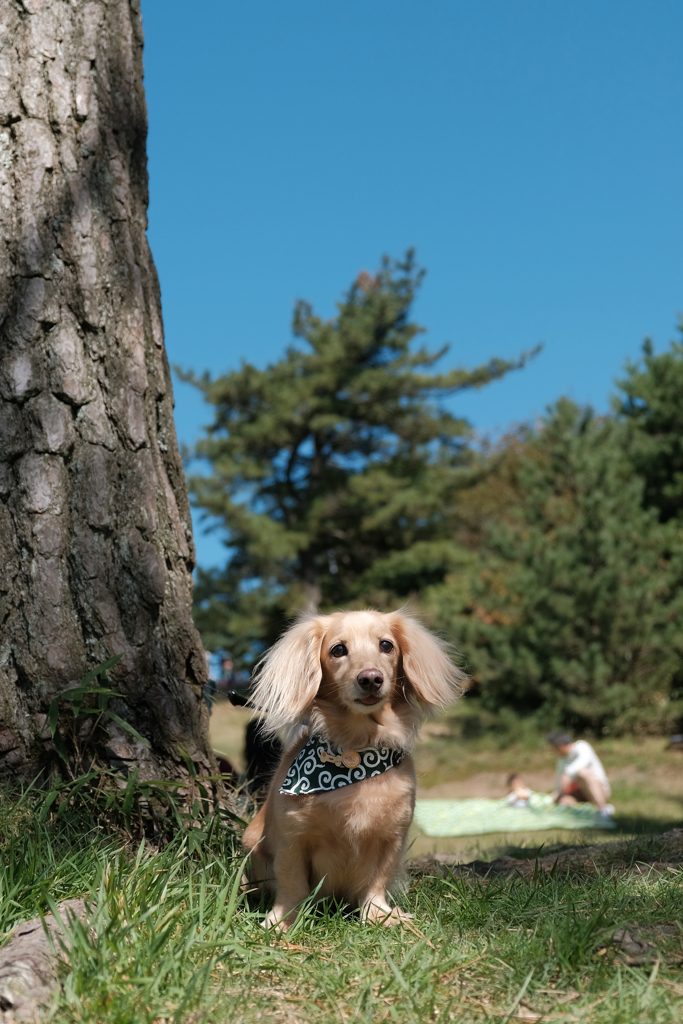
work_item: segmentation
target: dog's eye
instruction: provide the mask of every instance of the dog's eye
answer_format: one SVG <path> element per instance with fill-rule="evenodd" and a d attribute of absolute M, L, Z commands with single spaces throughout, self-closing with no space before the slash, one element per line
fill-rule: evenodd
<path fill-rule="evenodd" d="M 340 643 L 336 645 L 331 649 L 330 653 L 332 657 L 336 658 L 340 658 L 344 656 L 348 653 L 347 649 L 345 645 Z"/>
<path fill-rule="evenodd" d="M 379 644 L 380 650 L 384 653 L 390 653 L 394 648 L 393 644 L 387 640 L 381 640 Z"/>

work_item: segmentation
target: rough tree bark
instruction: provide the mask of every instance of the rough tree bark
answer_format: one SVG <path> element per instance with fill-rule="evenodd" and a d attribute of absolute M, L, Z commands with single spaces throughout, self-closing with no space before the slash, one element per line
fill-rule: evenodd
<path fill-rule="evenodd" d="M 181 747 L 205 770 L 212 765 L 207 747 L 207 716 L 200 693 L 207 674 L 202 648 L 190 614 L 194 549 L 186 488 L 172 417 L 172 390 L 162 331 L 159 284 L 147 241 L 146 107 L 143 84 L 140 0 L 0 0 L 0 713 L 0 770 L 29 774 L 44 758 L 49 739 L 45 717 L 52 697 L 77 683 L 88 670 L 115 654 L 123 655 L 110 680 L 125 696 L 115 709 L 152 742 L 149 750 L 112 725 L 106 750 L 113 761 L 129 758 L 141 766 L 141 778 L 184 776 Z"/>

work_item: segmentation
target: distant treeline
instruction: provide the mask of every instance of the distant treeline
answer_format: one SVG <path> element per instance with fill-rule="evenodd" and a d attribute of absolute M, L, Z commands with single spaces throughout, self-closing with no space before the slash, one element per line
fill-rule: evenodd
<path fill-rule="evenodd" d="M 641 363 L 626 366 L 610 416 L 601 416 L 562 397 L 540 422 L 515 430 L 488 450 L 474 445 L 470 425 L 450 412 L 448 397 L 521 369 L 532 351 L 513 362 L 495 360 L 474 370 L 434 371 L 445 350 L 431 352 L 416 342 L 421 330 L 411 319 L 411 306 L 422 277 L 409 252 L 403 262 L 384 261 L 376 276 L 361 274 L 330 321 L 319 320 L 306 303 L 297 304 L 293 327 L 299 343 L 263 372 L 250 365 L 215 379 L 188 375 L 214 408 L 214 421 L 194 453 L 212 464 L 212 475 L 190 480 L 194 503 L 222 524 L 230 541 L 223 571 L 198 571 L 194 612 L 207 649 L 229 649 L 238 663 L 249 667 L 304 606 L 395 608 L 407 602 L 456 646 L 484 707 L 597 733 L 657 732 L 676 728 L 683 714 L 683 344 L 657 356 L 646 341 Z"/>

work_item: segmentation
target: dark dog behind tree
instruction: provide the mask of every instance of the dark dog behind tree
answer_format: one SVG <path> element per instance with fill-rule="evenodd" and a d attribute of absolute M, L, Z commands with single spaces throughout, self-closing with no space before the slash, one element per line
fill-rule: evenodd
<path fill-rule="evenodd" d="M 255 791 L 267 787 L 279 763 L 283 753 L 283 747 L 280 741 L 275 737 L 268 736 L 263 733 L 260 720 L 254 719 L 246 725 L 244 755 L 246 767 L 246 774 L 250 790 Z"/>
<path fill-rule="evenodd" d="M 277 737 L 264 734 L 262 727 L 262 722 L 258 719 L 253 719 L 247 725 L 245 733 L 244 758 L 246 767 L 245 772 L 249 788 L 253 793 L 268 786 L 283 753 L 283 746 Z M 249 691 L 245 692 L 235 689 L 230 689 L 227 695 L 233 706 L 246 707 L 252 707 Z"/>

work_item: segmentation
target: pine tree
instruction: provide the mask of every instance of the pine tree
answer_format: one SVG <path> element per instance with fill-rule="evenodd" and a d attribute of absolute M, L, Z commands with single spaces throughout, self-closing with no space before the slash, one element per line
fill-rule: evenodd
<path fill-rule="evenodd" d="M 212 475 L 191 479 L 194 503 L 224 525 L 229 556 L 225 570 L 199 573 L 194 613 L 206 646 L 225 645 L 247 663 L 280 633 L 285 621 L 309 602 L 325 608 L 398 602 L 442 577 L 464 554 L 453 540 L 459 528 L 457 493 L 471 477 L 473 467 L 469 424 L 443 407 L 443 400 L 467 388 L 480 387 L 524 363 L 495 359 L 472 371 L 431 372 L 447 348 L 434 352 L 413 343 L 422 330 L 411 319 L 411 306 L 423 276 L 410 251 L 402 262 L 384 261 L 375 278 L 363 272 L 339 305 L 336 318 L 323 322 L 304 301 L 296 305 L 292 331 L 300 343 L 287 348 L 285 357 L 261 371 L 250 365 L 215 379 L 187 375 L 216 410 L 206 437 L 196 445 L 195 455 L 211 462 Z"/>
<path fill-rule="evenodd" d="M 194 555 L 189 504 L 173 421 L 170 372 L 164 348 L 159 286 L 147 239 L 146 109 L 143 84 L 140 0 L 110 0 L 106 3 L 2 3 L 2 87 L 0 91 L 0 615 L 0 773 L 36 774 L 55 751 L 48 714 L 55 701 L 101 663 L 120 655 L 110 680 L 119 695 L 112 705 L 120 721 L 145 736 L 146 747 L 108 716 L 96 731 L 99 761 L 138 770 L 140 779 L 186 776 L 188 753 L 200 773 L 212 770 L 202 686 L 208 676 L 203 650 L 190 614 Z M 93 719 L 84 714 L 77 724 L 87 738 Z"/>
<path fill-rule="evenodd" d="M 643 366 L 627 363 L 627 376 L 618 384 L 624 394 L 613 402 L 617 413 L 629 423 L 628 433 L 629 455 L 636 471 L 644 482 L 643 500 L 646 506 L 656 508 L 662 521 L 667 521 L 673 517 L 683 518 L 683 343 L 674 341 L 668 351 L 656 356 L 649 340 L 643 346 Z M 678 330 L 683 334 L 683 321 Z"/>
<path fill-rule="evenodd" d="M 628 457 L 627 428 L 618 420 L 598 417 L 564 399 L 552 410 L 540 429 L 514 450 L 517 499 L 510 510 L 490 523 L 475 575 L 466 580 L 450 579 L 424 597 L 448 631 L 460 636 L 485 706 L 497 710 L 504 708 L 594 732 L 657 731 L 675 724 L 683 709 L 682 693 L 683 536 L 679 522 L 659 523 L 658 509 L 644 507 L 645 480 L 635 472 Z"/>

